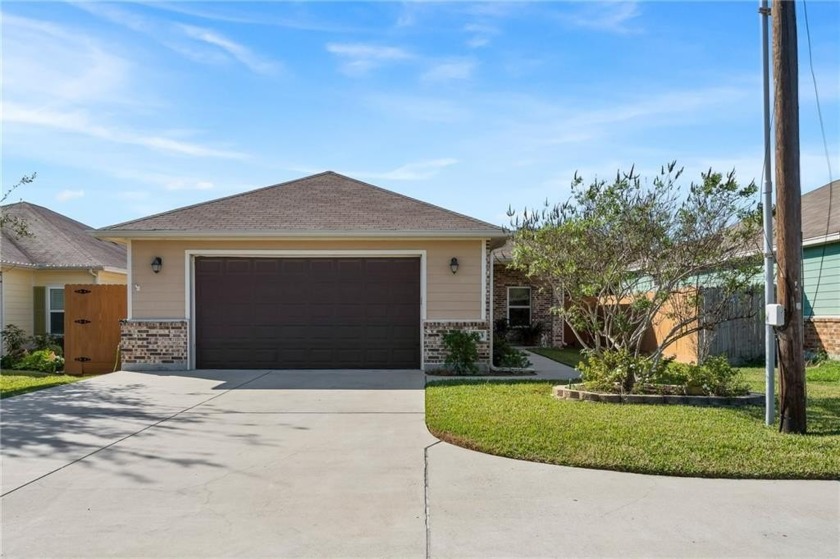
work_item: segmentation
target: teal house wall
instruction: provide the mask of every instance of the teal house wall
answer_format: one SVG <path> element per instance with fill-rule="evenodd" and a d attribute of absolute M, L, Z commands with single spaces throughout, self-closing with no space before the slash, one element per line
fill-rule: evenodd
<path fill-rule="evenodd" d="M 825 317 L 840 317 L 840 242 L 817 246 L 803 248 L 803 295 L 804 303 L 803 314 L 805 319 Z"/>

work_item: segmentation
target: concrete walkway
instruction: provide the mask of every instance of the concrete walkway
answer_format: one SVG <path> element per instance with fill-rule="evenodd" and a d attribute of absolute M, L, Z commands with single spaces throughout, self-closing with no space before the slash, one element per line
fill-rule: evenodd
<path fill-rule="evenodd" d="M 531 375 L 512 375 L 508 376 L 500 375 L 486 376 L 478 375 L 469 377 L 471 379 L 493 380 L 510 379 L 539 380 L 567 380 L 580 378 L 579 372 L 572 367 L 542 356 L 527 350 L 523 349 L 531 363 L 535 374 Z M 466 377 L 459 377 L 432 375 L 427 375 L 429 380 L 442 380 Z"/>
<path fill-rule="evenodd" d="M 418 371 L 197 371 L 186 374 L 118 373 L 2 401 L 2 552 L 4 557 L 486 557 L 627 556 L 837 557 L 840 553 L 840 484 L 835 482 L 705 480 L 655 477 L 549 466 L 484 455 L 436 441 L 424 427 L 424 375 Z"/>

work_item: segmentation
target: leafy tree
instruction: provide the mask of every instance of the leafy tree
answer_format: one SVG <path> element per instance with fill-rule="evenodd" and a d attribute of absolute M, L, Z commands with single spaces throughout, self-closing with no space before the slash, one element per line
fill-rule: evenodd
<path fill-rule="evenodd" d="M 551 310 L 567 322 L 581 346 L 597 355 L 609 350 L 623 350 L 636 357 L 641 354 L 646 334 L 654 323 L 667 320 L 667 330 L 649 360 L 650 366 L 657 367 L 665 348 L 679 338 L 700 330 L 711 330 L 721 322 L 750 315 L 752 305 L 742 304 L 759 269 L 760 254 L 755 250 L 760 239 L 756 206 L 752 201 L 757 190 L 754 182 L 742 188 L 736 180 L 734 170 L 725 176 L 710 169 L 685 191 L 679 183 L 683 170 L 671 162 L 651 182 L 643 181 L 633 168 L 627 173 L 618 172 L 614 181 L 596 180 L 588 185 L 576 174 L 572 183 L 572 195 L 567 202 L 552 205 L 547 202 L 541 211 L 510 212 L 514 242 L 512 266 L 551 286 L 564 304 Z M 714 304 L 701 304 L 704 290 L 715 289 Z M 632 389 L 632 377 L 625 388 Z"/>
<path fill-rule="evenodd" d="M 14 237 L 21 237 L 32 236 L 25 221 L 19 217 L 8 215 L 4 209 L 0 206 L 0 228 L 5 229 L 11 232 Z M 37 174 L 33 172 L 32 174 L 23 176 L 18 182 L 7 190 L 3 191 L 2 196 L 0 196 L 0 204 L 3 204 L 16 189 L 22 186 L 34 182 Z"/>

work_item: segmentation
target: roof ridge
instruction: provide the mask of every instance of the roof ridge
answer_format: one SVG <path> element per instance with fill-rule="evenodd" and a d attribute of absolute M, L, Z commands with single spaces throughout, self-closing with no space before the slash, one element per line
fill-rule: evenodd
<path fill-rule="evenodd" d="M 251 196 L 272 189 L 280 188 L 326 176 L 331 176 L 369 188 L 385 195 L 412 202 L 468 221 L 476 225 L 502 230 L 503 228 L 458 212 L 453 211 L 431 203 L 397 192 L 330 170 L 322 172 L 234 194 L 181 207 L 104 227 L 99 231 L 121 230 L 131 225 L 203 206 L 210 205 L 235 199 L 240 197 Z"/>
<path fill-rule="evenodd" d="M 274 188 L 281 187 L 292 183 L 301 181 L 332 173 L 337 174 L 332 171 L 326 171 L 304 177 L 290 180 L 233 194 L 226 196 L 175 208 L 169 210 L 123 222 L 101 228 L 103 230 L 121 229 L 125 226 L 136 222 L 143 221 L 168 215 L 177 212 L 190 209 L 207 204 L 210 204 L 248 195 Z"/>
<path fill-rule="evenodd" d="M 389 190 L 379 186 L 332 171 L 328 171 L 320 174 L 326 174 L 330 173 L 355 182 L 375 189 L 391 195 L 397 196 L 417 203 L 461 217 L 478 224 L 491 227 L 502 229 L 501 227 L 489 223 L 449 209 L 397 192 Z"/>

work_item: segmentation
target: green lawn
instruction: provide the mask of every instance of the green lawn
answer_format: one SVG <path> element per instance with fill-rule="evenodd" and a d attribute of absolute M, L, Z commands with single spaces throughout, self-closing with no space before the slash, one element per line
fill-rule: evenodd
<path fill-rule="evenodd" d="M 78 381 L 83 377 L 59 374 L 51 374 L 34 371 L 3 370 L 0 374 L 0 398 L 5 398 L 15 396 L 33 391 Z"/>
<path fill-rule="evenodd" d="M 623 405 L 559 400 L 551 397 L 551 382 L 462 380 L 431 382 L 426 391 L 427 424 L 435 435 L 450 442 L 492 454 L 535 461 L 581 467 L 682 476 L 747 478 L 799 478 L 840 479 L 840 363 L 831 362 L 808 370 L 808 436 L 782 435 L 773 427 L 763 426 L 763 407 L 736 408 L 700 408 L 684 406 Z M 753 390 L 764 391 L 763 368 L 742 368 Z"/>
<path fill-rule="evenodd" d="M 580 351 L 576 348 L 529 348 L 529 351 L 543 356 L 553 360 L 576 368 L 581 359 Z"/>

